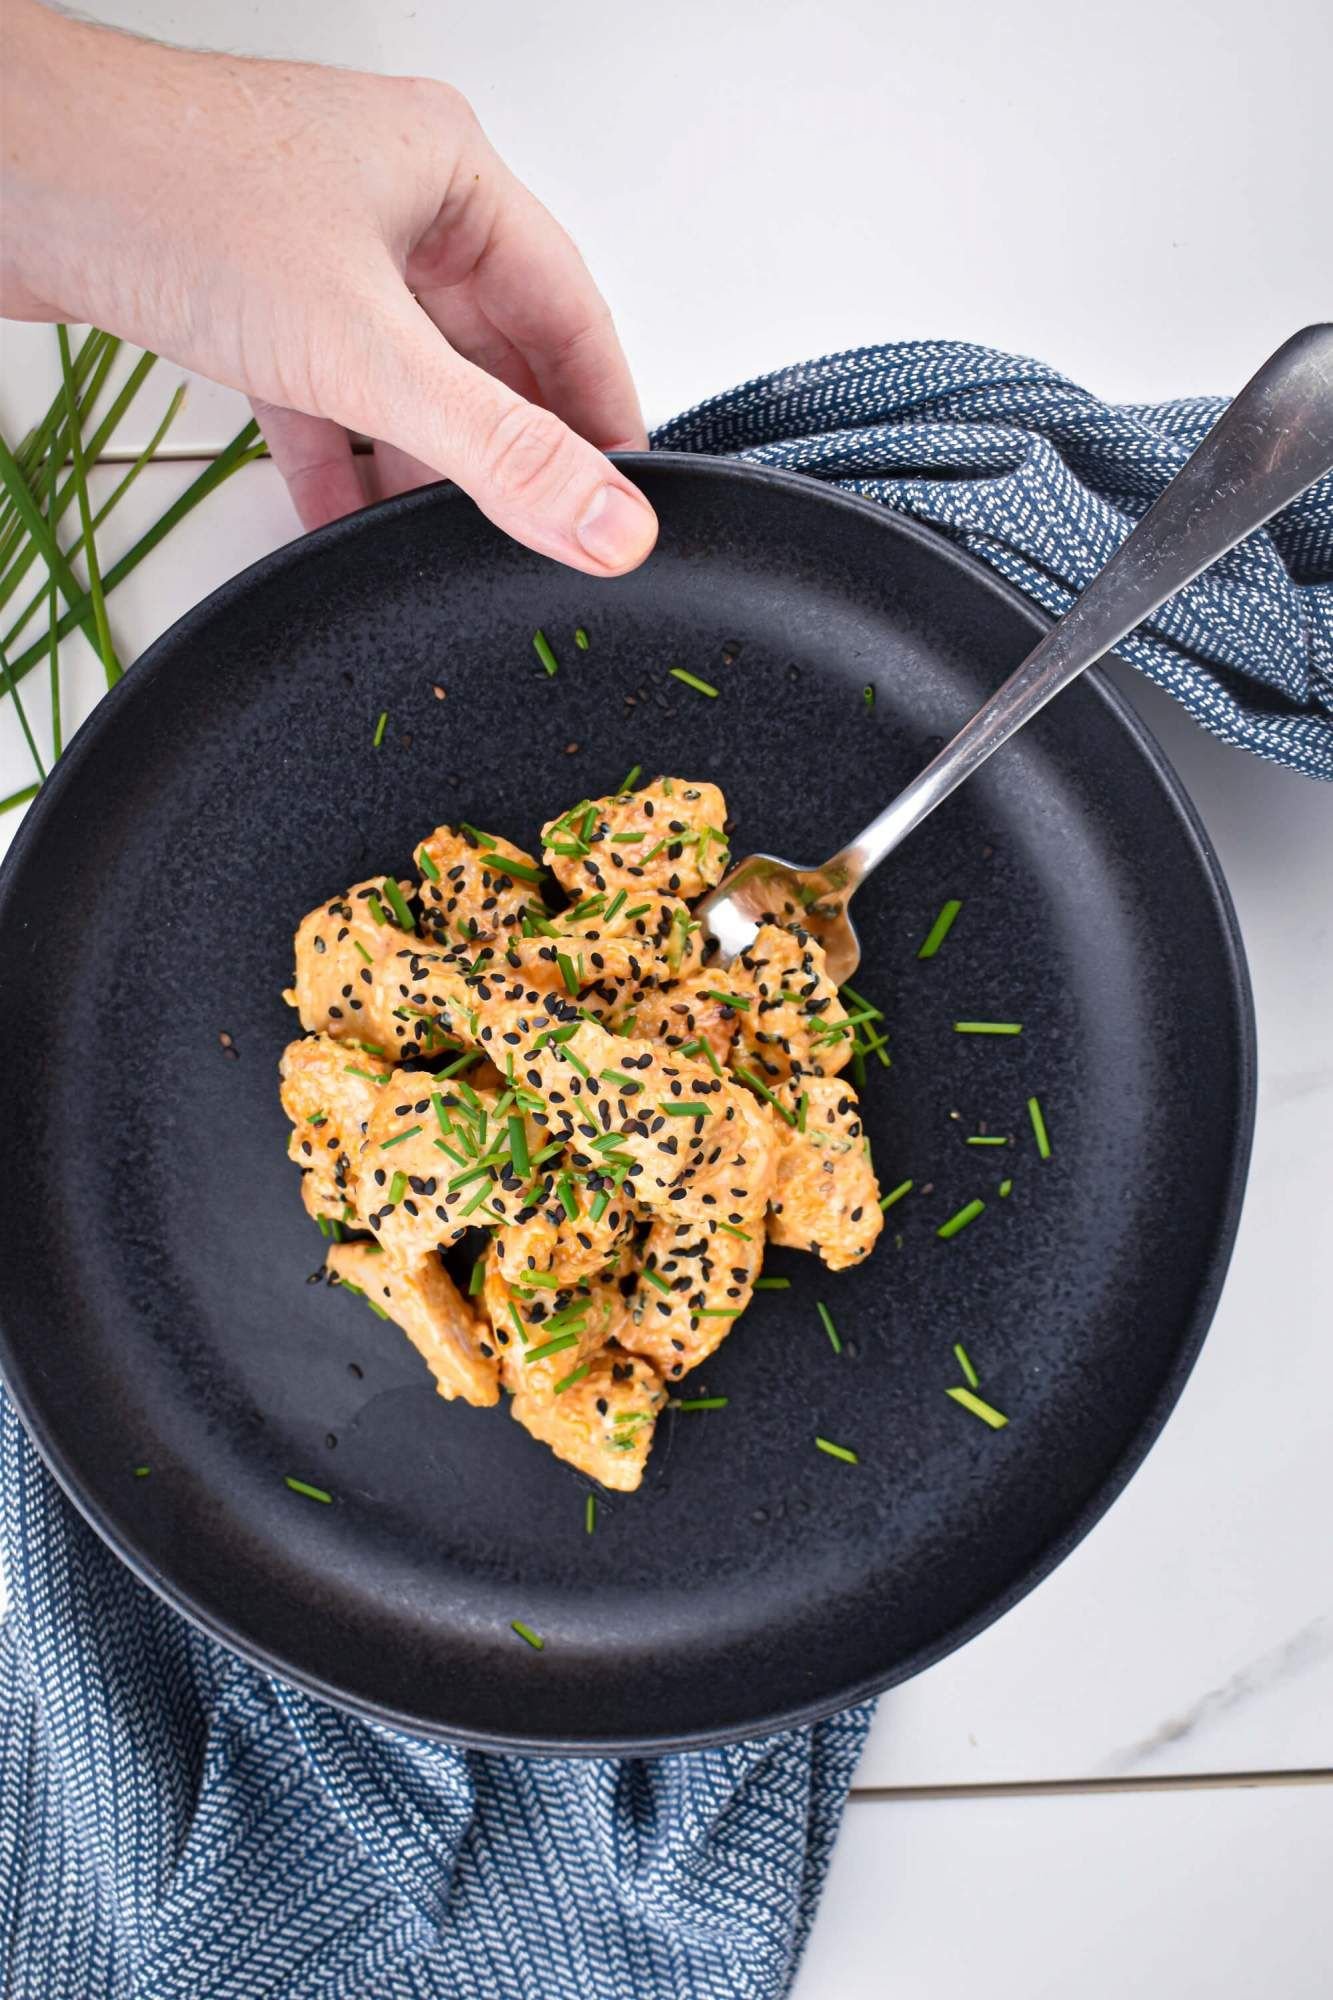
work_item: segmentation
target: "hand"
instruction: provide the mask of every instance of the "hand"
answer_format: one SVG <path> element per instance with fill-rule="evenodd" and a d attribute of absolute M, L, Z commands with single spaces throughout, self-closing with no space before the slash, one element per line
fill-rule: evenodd
<path fill-rule="evenodd" d="M 307 528 L 360 506 L 368 496 L 447 474 L 503 529 L 531 547 L 592 574 L 617 574 L 641 562 L 657 535 L 650 505 L 601 453 L 647 443 L 636 394 L 607 309 L 571 240 L 493 151 L 465 100 L 447 85 L 169 49 L 52 14 L 32 0 L 3 0 L 4 243 L 0 251 L 0 310 L 13 318 L 87 320 L 247 393 Z M 379 440 L 374 463 L 353 456 L 348 431 Z"/>

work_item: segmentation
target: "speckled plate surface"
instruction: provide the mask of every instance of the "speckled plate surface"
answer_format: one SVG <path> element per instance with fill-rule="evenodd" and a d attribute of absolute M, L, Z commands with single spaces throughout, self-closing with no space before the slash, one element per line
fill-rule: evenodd
<path fill-rule="evenodd" d="M 931 535 L 798 477 L 664 454 L 632 463 L 662 515 L 660 550 L 637 575 L 597 585 L 518 550 L 444 487 L 395 501 L 281 551 L 220 590 L 159 641 L 84 726 L 26 821 L 0 875 L 1 1362 L 6 1382 L 57 1478 L 113 1548 L 179 1609 L 255 1662 L 363 1712 L 475 1744 L 567 1751 L 705 1744 L 813 1717 L 918 1671 L 998 1616 L 1067 1554 L 1141 1461 L 1181 1389 L 1215 1304 L 1237 1220 L 1252 1124 L 1253 1042 L 1246 974 L 1227 895 L 1201 828 L 1144 728 L 1095 676 L 1074 687 L 922 828 L 857 901 L 865 958 L 856 985 L 886 1010 L 894 1067 L 871 1070 L 864 1110 L 883 1186 L 915 1180 L 868 1265 L 835 1278 L 799 1254 L 769 1253 L 792 1289 L 761 1297 L 689 1390 L 729 1397 L 725 1411 L 664 1418 L 642 1491 L 601 1501 L 595 1535 L 584 1533 L 584 1483 L 507 1417 L 441 1402 L 408 1342 L 352 1298 L 306 1282 L 322 1255 L 287 1159 L 275 1064 L 295 1020 L 281 1001 L 294 925 L 307 907 L 374 869 L 405 868 L 416 839 L 441 819 L 466 817 L 530 844 L 551 809 L 613 787 L 632 763 L 718 781 L 728 794 L 738 854 L 758 847 L 814 863 L 862 824 L 1023 655 L 1039 620 L 993 578 Z M 995 1433 L 946 1398 L 962 1340 L 1009 1427 Z M 916 948 L 946 897 L 964 908 L 939 956 L 921 963 Z M 1001 1040 L 953 1033 L 957 1017 L 1019 1020 L 1023 1034 Z M 1034 1092 L 1045 1108 L 1053 1156 L 1039 1160 L 1025 1109 Z M 973 1196 L 985 1211 L 951 1242 L 936 1227 Z M 675 662 L 719 686 L 713 702 L 666 677 Z M 563 662 L 551 681 L 531 651 L 540 624 Z M 288 1473 L 331 1490 L 327 1508 L 288 1491 Z M 817 1452 L 816 1432 L 857 1450 L 853 1467 Z M 815 1312 L 822 1298 L 846 1342 L 835 1356 Z M 539 1655 L 512 1634 L 517 1617 L 546 1637 Z M 1012 1146 L 968 1148 L 981 1123 Z"/>

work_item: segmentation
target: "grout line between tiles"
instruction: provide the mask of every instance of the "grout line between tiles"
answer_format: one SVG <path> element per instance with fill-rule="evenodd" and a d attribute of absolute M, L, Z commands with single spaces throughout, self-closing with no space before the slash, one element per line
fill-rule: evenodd
<path fill-rule="evenodd" d="M 1333 1785 L 1333 1768 L 1210 1773 L 1146 1774 L 1094 1778 L 893 1786 L 854 1786 L 849 1796 L 852 1803 L 976 1798 L 1055 1797 L 1060 1796 Z"/>

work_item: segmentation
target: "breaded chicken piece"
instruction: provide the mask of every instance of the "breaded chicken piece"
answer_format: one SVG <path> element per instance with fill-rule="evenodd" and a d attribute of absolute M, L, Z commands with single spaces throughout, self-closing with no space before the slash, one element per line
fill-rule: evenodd
<path fill-rule="evenodd" d="M 727 976 L 695 971 L 687 977 L 637 994 L 624 991 L 608 1009 L 607 1025 L 672 1049 L 688 1049 L 706 1062 L 701 1050 L 691 1044 L 705 1043 L 723 1067 L 731 1061 L 738 1034 L 739 1013 L 712 995 L 726 987 Z"/>
<path fill-rule="evenodd" d="M 651 1445 L 656 1418 L 666 1400 L 666 1391 L 649 1363 L 610 1344 L 590 1359 L 588 1374 L 559 1395 L 543 1394 L 526 1385 L 514 1394 L 510 1413 L 537 1439 L 547 1444 L 556 1455 L 608 1488 L 629 1493 L 639 1487 Z"/>
<path fill-rule="evenodd" d="M 637 791 L 580 803 L 543 828 L 543 858 L 562 885 L 574 896 L 624 888 L 657 888 L 673 896 L 692 898 L 721 880 L 729 852 L 724 830 L 727 810 L 721 791 L 713 784 L 664 777 Z"/>
<path fill-rule="evenodd" d="M 644 1247 L 638 1285 L 630 1303 L 630 1325 L 617 1336 L 625 1348 L 650 1360 L 664 1380 L 673 1381 L 696 1367 L 716 1350 L 750 1301 L 766 1245 L 762 1214 L 752 1228 L 732 1235 L 709 1220 L 680 1225 L 661 1217 L 654 1223 Z"/>
<path fill-rule="evenodd" d="M 344 1243 L 330 1247 L 325 1265 L 342 1286 L 359 1290 L 408 1335 L 434 1375 L 439 1394 L 447 1399 L 461 1398 L 474 1406 L 491 1406 L 499 1400 L 499 1373 L 496 1360 L 484 1350 L 485 1324 L 462 1297 L 434 1253 L 405 1268 L 386 1253 L 366 1244 Z"/>
<path fill-rule="evenodd" d="M 423 944 L 418 937 L 395 929 L 392 949 L 369 969 L 368 992 L 372 999 L 379 1027 L 378 1044 L 401 1062 L 449 1056 L 473 1044 L 477 999 L 467 971 L 472 961 L 464 954 L 445 954 Z"/>
<path fill-rule="evenodd" d="M 549 1184 L 540 1206 L 527 1208 L 519 1220 L 495 1231 L 494 1254 L 499 1268 L 510 1280 L 520 1281 L 524 1273 L 534 1273 L 563 1285 L 573 1285 L 615 1265 L 638 1217 L 638 1209 L 621 1191 L 609 1190 L 606 1204 L 582 1182 L 570 1179 L 563 1192 L 577 1212 L 571 1218 L 557 1188 Z"/>
<path fill-rule="evenodd" d="M 805 1130 L 776 1121 L 779 1146 L 768 1233 L 774 1243 L 817 1253 L 831 1270 L 842 1270 L 865 1260 L 884 1226 L 878 1185 L 867 1151 L 855 1090 L 839 1079 L 808 1076 L 783 1084 L 776 1093 L 794 1112 L 802 1094 L 806 1094 Z"/>
<path fill-rule="evenodd" d="M 727 1119 L 713 1136 L 726 1142 L 709 1152 L 681 1194 L 672 1196 L 668 1212 L 674 1221 L 722 1220 L 731 1227 L 752 1228 L 758 1235 L 774 1186 L 779 1153 L 780 1120 L 747 1089 L 727 1083 Z"/>
<path fill-rule="evenodd" d="M 593 895 L 574 907 L 585 915 L 567 913 L 553 920 L 564 943 L 555 947 L 574 959 L 580 985 L 613 984 L 642 992 L 660 982 L 684 977 L 698 969 L 702 961 L 701 926 L 681 899 L 644 889 Z"/>
<path fill-rule="evenodd" d="M 401 1263 L 410 1264 L 438 1246 L 447 1246 L 478 1222 L 515 1219 L 529 1202 L 539 1199 L 546 1185 L 539 1174 L 535 1180 L 530 1162 L 548 1140 L 541 1114 L 509 1104 L 503 1118 L 495 1122 L 496 1093 L 472 1090 L 464 1078 L 439 1081 L 423 1070 L 399 1070 L 378 1091 L 354 1174 L 355 1200 L 360 1220 Z M 529 1167 L 519 1173 L 509 1149 L 508 1119 L 522 1118 Z M 475 1171 L 489 1157 L 495 1162 L 489 1174 Z"/>
<path fill-rule="evenodd" d="M 771 1083 L 799 1074 L 834 1075 L 846 1065 L 852 1052 L 852 1033 L 840 1025 L 847 1019 L 834 983 L 827 974 L 823 947 L 809 933 L 762 924 L 753 943 L 735 959 L 715 985 L 737 996 L 742 1054 L 735 1059 L 754 1066 L 764 1081 Z"/>
<path fill-rule="evenodd" d="M 486 940 L 517 929 L 529 904 L 541 907 L 540 872 L 536 863 L 525 851 L 503 838 L 479 837 L 473 828 L 455 829 L 445 824 L 437 829 L 416 849 L 423 930 L 441 949 Z M 502 864 L 512 861 L 522 873 L 508 873 Z"/>
<path fill-rule="evenodd" d="M 288 1145 L 289 1157 L 305 1170 L 301 1193 L 312 1213 L 339 1215 L 352 1196 L 355 1166 L 383 1079 L 391 1074 L 389 1065 L 323 1033 L 290 1042 L 280 1061 L 282 1107 L 295 1126 Z"/>
<path fill-rule="evenodd" d="M 391 1012 L 374 980 L 376 968 L 400 949 L 406 936 L 390 918 L 382 892 L 383 877 L 358 884 L 307 914 L 297 929 L 294 942 L 294 983 L 283 996 L 297 1010 L 304 1030 L 325 1032 L 338 1039 L 354 1039 L 392 1048 L 395 1039 Z M 412 883 L 399 884 L 405 895 L 411 895 Z"/>
<path fill-rule="evenodd" d="M 627 1321 L 628 1309 L 618 1281 L 593 1279 L 552 1287 L 539 1286 L 532 1273 L 517 1275 L 511 1284 L 494 1255 L 487 1252 L 481 1298 L 498 1356 L 502 1382 L 509 1390 L 553 1395 L 559 1384 L 602 1348 Z M 559 1343 L 549 1355 L 540 1351 L 552 1341 Z"/>

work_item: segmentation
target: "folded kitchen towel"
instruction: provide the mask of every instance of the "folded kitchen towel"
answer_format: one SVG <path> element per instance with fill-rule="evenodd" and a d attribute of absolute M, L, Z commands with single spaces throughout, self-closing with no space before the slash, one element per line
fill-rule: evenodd
<path fill-rule="evenodd" d="M 656 1760 L 536 1760 L 465 1753 L 352 1718 L 255 1670 L 191 1627 L 122 1566 L 63 1497 L 0 1393 L 0 1545 L 12 1606 L 0 1636 L 0 1991 L 7 2000 L 632 2000 L 775 2000 L 787 1990 L 808 1930 L 871 1711 L 721 1750 Z M 1053 613 L 1088 580 L 1202 435 L 1222 404 L 1201 399 L 1150 408 L 1108 407 L 1039 364 L 958 343 L 897 343 L 802 364 L 731 391 L 661 429 L 656 445 L 738 455 L 811 473 L 935 524 Z M 1333 777 L 1333 481 L 1326 481 L 1176 599 L 1120 650 L 1226 740 L 1316 776 Z"/>
<path fill-rule="evenodd" d="M 720 454 L 802 472 L 934 525 L 1052 614 L 1060 614 L 1106 561 L 1226 407 L 1223 398 L 1199 397 L 1151 406 L 1105 404 L 1040 362 L 961 342 L 910 341 L 856 349 L 789 367 L 723 393 L 660 428 L 655 446 Z M 1329 476 L 1174 598 L 1116 651 L 1177 698 L 1198 721 L 1226 741 L 1314 777 L 1333 779 L 1333 481 Z"/>

